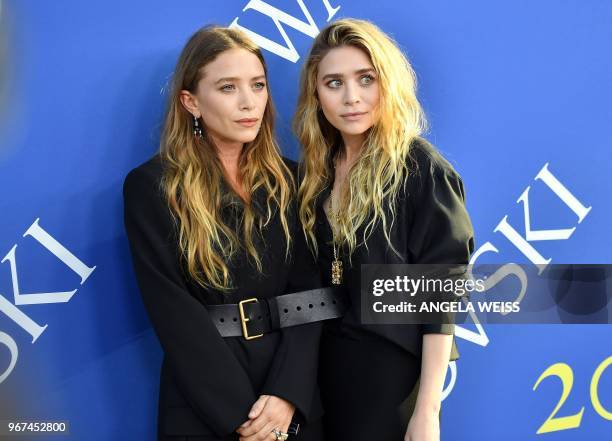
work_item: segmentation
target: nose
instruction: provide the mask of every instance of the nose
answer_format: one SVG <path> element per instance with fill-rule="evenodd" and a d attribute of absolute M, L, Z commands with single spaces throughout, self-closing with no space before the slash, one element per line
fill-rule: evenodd
<path fill-rule="evenodd" d="M 240 96 L 239 107 L 240 105 L 240 110 L 244 110 L 247 111 L 252 110 L 255 106 L 254 93 L 250 90 L 245 90 Z"/>
<path fill-rule="evenodd" d="M 352 82 L 347 82 L 344 91 L 345 91 L 344 96 L 344 101 L 345 105 L 353 105 L 359 103 L 360 101 L 358 90 L 357 86 L 351 83 Z"/>

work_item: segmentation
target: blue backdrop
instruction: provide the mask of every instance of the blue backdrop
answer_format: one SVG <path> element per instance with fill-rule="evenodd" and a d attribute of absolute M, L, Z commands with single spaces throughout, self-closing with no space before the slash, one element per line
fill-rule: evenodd
<path fill-rule="evenodd" d="M 165 99 L 164 92 L 180 49 L 191 33 L 206 23 L 241 26 L 254 34 L 269 62 L 271 90 L 278 110 L 278 134 L 285 155 L 296 158 L 298 149 L 289 127 L 296 99 L 297 74 L 314 35 L 331 19 L 347 16 L 371 19 L 396 39 L 408 55 L 419 77 L 419 94 L 432 126 L 426 137 L 450 159 L 464 179 L 481 262 L 612 263 L 609 154 L 612 92 L 612 3 L 603 0 L 467 1 L 266 0 L 89 2 L 66 0 L 60 2 L 0 1 L 0 329 L 0 418 L 68 420 L 73 440 L 154 440 L 160 348 L 143 308 L 135 283 L 122 222 L 121 185 L 126 172 L 156 152 Z M 467 326 L 457 330 L 462 358 L 449 369 L 442 420 L 442 439 L 451 441 L 510 440 L 612 440 L 612 328 L 608 325 Z"/>

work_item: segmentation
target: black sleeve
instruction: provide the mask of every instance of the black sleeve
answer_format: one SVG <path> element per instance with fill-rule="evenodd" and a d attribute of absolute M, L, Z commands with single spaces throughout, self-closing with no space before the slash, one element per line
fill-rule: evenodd
<path fill-rule="evenodd" d="M 247 415 L 256 398 L 249 378 L 224 341 L 213 324 L 205 307 L 189 293 L 184 281 L 175 238 L 173 221 L 168 207 L 158 187 L 158 179 L 151 173 L 136 168 L 127 177 L 124 184 L 124 219 L 131 250 L 135 272 L 144 304 L 180 390 L 198 416 L 204 421 L 221 437 L 234 432 L 237 427 L 248 419 Z"/>
<path fill-rule="evenodd" d="M 319 342 L 322 329 L 322 321 L 291 327 L 281 329 L 281 341 L 264 386 L 263 394 L 277 396 L 291 402 L 308 421 L 317 385 Z M 302 291 L 321 287 L 318 266 L 313 256 L 309 250 L 297 216 L 297 207 L 294 203 L 293 215 L 294 219 L 292 235 L 292 265 L 286 289 L 287 293 Z"/>
<path fill-rule="evenodd" d="M 411 261 L 417 264 L 450 264 L 467 265 L 474 247 L 473 228 L 468 214 L 465 207 L 465 196 L 463 182 L 459 176 L 448 163 L 442 163 L 433 160 L 427 156 L 423 156 L 416 178 L 413 182 L 414 187 L 413 196 L 408 198 L 412 203 L 410 209 L 413 210 L 414 216 L 408 240 L 408 249 L 411 254 Z M 454 334 L 453 317 L 447 323 L 422 325 L 423 334 L 432 333 Z"/>

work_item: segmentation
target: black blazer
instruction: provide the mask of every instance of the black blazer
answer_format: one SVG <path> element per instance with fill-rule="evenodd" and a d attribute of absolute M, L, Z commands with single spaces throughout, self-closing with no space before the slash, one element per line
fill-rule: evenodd
<path fill-rule="evenodd" d="M 158 418 L 158 438 L 168 435 L 201 435 L 224 437 L 233 433 L 237 427 L 247 420 L 247 413 L 260 394 L 276 395 L 296 405 L 296 413 L 309 420 L 320 417 L 322 410 L 316 384 L 320 323 L 298 326 L 268 333 L 264 337 L 248 341 L 241 337 L 222 338 L 210 319 L 206 306 L 212 304 L 235 303 L 251 297 L 265 298 L 320 286 L 316 263 L 307 250 L 297 220 L 295 203 L 290 207 L 289 220 L 293 244 L 292 253 L 287 261 L 285 254 L 285 240 L 277 211 L 255 243 L 262 259 L 264 274 L 260 274 L 241 252 L 228 264 L 236 287 L 230 294 L 197 286 L 188 276 L 178 250 L 177 230 L 160 187 L 163 165 L 158 155 L 129 173 L 124 182 L 124 211 L 126 231 L 130 244 L 135 272 L 144 304 L 164 352 L 160 383 Z M 244 207 L 233 192 L 227 191 L 224 200 L 223 216 L 230 224 Z M 257 210 L 265 207 L 265 193 L 261 190 L 252 195 L 252 203 Z M 287 160 L 295 173 L 296 164 Z"/>
<path fill-rule="evenodd" d="M 328 326 L 341 326 L 343 332 L 372 332 L 388 339 L 416 356 L 421 357 L 423 334 L 430 333 L 454 334 L 454 324 L 428 325 L 364 325 L 360 323 L 360 264 L 392 264 L 396 263 L 419 264 L 467 264 L 474 247 L 473 227 L 465 207 L 465 194 L 462 180 L 450 164 L 424 139 L 418 138 L 413 141 L 408 167 L 411 171 L 395 203 L 396 217 L 389 235 L 396 250 L 400 252 L 400 257 L 389 248 L 380 221 L 375 227 L 367 242 L 367 249 L 362 243 L 354 252 L 351 263 L 343 257 L 344 274 L 342 286 L 352 305 L 343 319 L 332 322 Z M 323 208 L 323 203 L 329 197 L 333 184 L 332 180 L 317 199 L 317 220 L 316 233 L 319 250 L 319 263 L 324 285 L 331 285 L 331 262 L 333 258 L 332 231 Z M 450 360 L 456 360 L 459 355 L 454 339 Z M 363 237 L 363 226 L 357 233 L 359 238 Z M 385 209 L 389 217 L 389 200 Z"/>

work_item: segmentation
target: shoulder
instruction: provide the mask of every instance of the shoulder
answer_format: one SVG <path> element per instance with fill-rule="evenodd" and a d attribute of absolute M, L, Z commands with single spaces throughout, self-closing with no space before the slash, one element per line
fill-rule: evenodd
<path fill-rule="evenodd" d="M 156 155 L 133 169 L 127 174 L 123 184 L 123 189 L 124 199 L 129 202 L 146 199 L 150 199 L 151 196 L 157 196 L 161 195 L 161 181 L 164 169 L 163 162 L 159 154 Z"/>
<path fill-rule="evenodd" d="M 452 164 L 442 155 L 438 149 L 425 139 L 417 136 L 411 143 L 407 160 L 407 165 L 411 175 L 420 177 L 421 179 L 427 176 L 442 174 L 443 175 L 458 176 Z"/>
<path fill-rule="evenodd" d="M 407 161 L 408 176 L 405 182 L 405 189 L 407 193 L 412 195 L 417 200 L 428 198 L 434 193 L 453 192 L 464 196 L 464 187 L 462 179 L 453 166 L 433 145 L 423 138 L 417 138 L 412 142 Z"/>
<path fill-rule="evenodd" d="M 141 164 L 131 170 L 126 176 L 124 183 L 128 185 L 140 180 L 159 181 L 163 173 L 163 168 L 162 159 L 158 153 Z"/>

